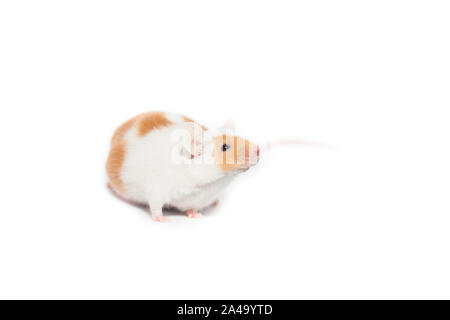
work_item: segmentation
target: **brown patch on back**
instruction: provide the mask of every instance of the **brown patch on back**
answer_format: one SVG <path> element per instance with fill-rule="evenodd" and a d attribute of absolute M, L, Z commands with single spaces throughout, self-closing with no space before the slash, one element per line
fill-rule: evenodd
<path fill-rule="evenodd" d="M 110 180 L 111 186 L 120 194 L 127 193 L 123 185 L 121 178 L 121 171 L 123 163 L 125 159 L 125 142 L 119 142 L 112 143 L 109 155 L 107 160 L 106 167 L 107 174 Z"/>
<path fill-rule="evenodd" d="M 201 125 L 192 119 L 188 117 L 184 116 L 183 115 L 183 120 L 186 122 L 190 122 L 194 123 L 198 125 L 204 130 L 208 130 L 207 127 L 203 126 L 204 125 Z"/>
<path fill-rule="evenodd" d="M 126 145 L 124 139 L 125 134 L 132 128 L 139 116 L 137 116 L 129 120 L 117 128 L 112 137 L 109 155 L 106 164 L 106 171 L 111 185 L 114 190 L 120 194 L 125 194 L 126 192 L 121 179 L 121 170 L 125 159 L 126 149 Z"/>
<path fill-rule="evenodd" d="M 124 136 L 128 131 L 134 124 L 136 120 L 137 117 L 134 117 L 123 124 L 117 128 L 113 135 L 112 140 L 111 138 L 111 143 L 118 142 L 122 141 Z"/>
<path fill-rule="evenodd" d="M 150 131 L 156 129 L 168 126 L 172 124 L 172 122 L 166 118 L 166 116 L 161 112 L 148 112 L 150 113 L 146 113 L 139 116 L 139 121 L 137 131 L 139 136 L 142 136 L 146 134 Z"/>
<path fill-rule="evenodd" d="M 194 120 L 188 117 L 184 116 L 183 115 L 183 120 L 186 122 L 194 122 Z"/>

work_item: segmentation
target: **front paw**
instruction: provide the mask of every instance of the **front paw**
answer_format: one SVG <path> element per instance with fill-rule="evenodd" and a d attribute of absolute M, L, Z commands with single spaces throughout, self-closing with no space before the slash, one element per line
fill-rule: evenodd
<path fill-rule="evenodd" d="M 152 216 L 152 219 L 157 222 L 168 222 L 171 220 L 167 217 L 163 216 Z"/>

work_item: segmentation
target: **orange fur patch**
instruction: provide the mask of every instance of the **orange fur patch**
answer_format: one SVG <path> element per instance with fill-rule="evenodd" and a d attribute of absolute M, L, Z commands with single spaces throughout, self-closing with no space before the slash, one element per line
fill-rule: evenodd
<path fill-rule="evenodd" d="M 190 122 L 194 123 L 198 125 L 204 130 L 208 130 L 205 126 L 201 125 L 192 119 L 188 117 L 184 116 L 183 115 L 183 120 L 186 122 Z"/>
<path fill-rule="evenodd" d="M 107 160 L 106 167 L 107 174 L 110 180 L 111 185 L 118 193 L 123 194 L 125 193 L 125 189 L 122 182 L 121 177 L 121 170 L 123 163 L 125 159 L 125 143 L 122 142 L 112 143 L 109 155 Z"/>
<path fill-rule="evenodd" d="M 150 131 L 156 129 L 168 126 L 172 124 L 172 122 L 166 118 L 166 116 L 161 112 L 149 112 L 138 116 L 139 118 L 138 128 L 137 128 L 139 137 L 140 136 L 142 136 L 146 134 Z"/>
<path fill-rule="evenodd" d="M 136 120 L 137 117 L 134 117 L 123 124 L 117 128 L 113 135 L 112 140 L 111 138 L 111 143 L 117 142 L 121 142 L 122 141 L 124 136 L 128 131 L 134 124 Z"/>
<path fill-rule="evenodd" d="M 124 135 L 128 132 L 135 123 L 138 117 L 134 117 L 123 124 L 117 128 L 112 137 L 109 155 L 106 164 L 106 171 L 112 187 L 120 194 L 125 194 L 125 189 L 122 182 L 121 177 L 121 170 L 125 157 L 125 152 L 126 146 L 123 140 Z"/>

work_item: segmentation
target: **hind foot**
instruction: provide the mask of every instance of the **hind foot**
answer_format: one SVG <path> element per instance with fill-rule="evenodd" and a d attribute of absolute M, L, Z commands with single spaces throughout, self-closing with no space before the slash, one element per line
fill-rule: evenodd
<path fill-rule="evenodd" d="M 189 209 L 191 210 L 187 210 L 186 213 L 188 218 L 201 218 L 204 216 L 195 209 Z"/>

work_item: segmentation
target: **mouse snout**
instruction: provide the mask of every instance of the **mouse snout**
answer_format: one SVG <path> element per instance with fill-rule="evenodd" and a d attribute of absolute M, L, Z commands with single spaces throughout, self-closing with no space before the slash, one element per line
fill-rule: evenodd
<path fill-rule="evenodd" d="M 256 158 L 256 163 L 259 159 L 260 154 L 260 150 L 259 146 L 256 145 L 254 148 L 254 149 L 253 153 L 254 151 L 253 157 Z"/>
<path fill-rule="evenodd" d="M 257 163 L 259 160 L 260 153 L 260 149 L 258 145 L 255 145 L 251 144 L 249 150 L 249 155 L 248 159 L 249 165 L 253 165 Z"/>

